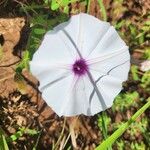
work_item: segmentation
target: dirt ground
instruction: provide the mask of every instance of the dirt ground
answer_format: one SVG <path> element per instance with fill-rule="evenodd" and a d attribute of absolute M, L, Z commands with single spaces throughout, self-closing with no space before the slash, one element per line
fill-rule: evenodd
<path fill-rule="evenodd" d="M 0 2 L 0 41 L 2 52 L 2 57 L 0 53 L 0 125 L 5 132 L 7 137 L 17 132 L 20 127 L 35 129 L 41 132 L 40 136 L 38 135 L 30 136 L 26 134 L 15 141 L 9 144 L 12 150 L 18 150 L 22 149 L 26 150 L 30 150 L 37 141 L 38 138 L 38 149 L 46 150 L 52 148 L 53 144 L 58 142 L 58 145 L 63 146 L 67 139 L 73 145 L 74 149 L 89 150 L 93 150 L 99 143 L 102 139 L 102 134 L 99 129 L 97 123 L 97 116 L 89 117 L 81 116 L 73 118 L 60 118 L 49 108 L 41 97 L 41 94 L 38 90 L 38 82 L 31 74 L 28 70 L 24 69 L 21 76 L 17 75 L 15 71 L 16 66 L 18 65 L 22 58 L 22 54 L 26 47 L 28 36 L 30 31 L 28 23 L 28 19 L 25 14 L 18 11 L 20 6 L 18 3 L 13 2 L 9 2 L 9 4 L 4 7 L 4 3 Z M 150 8 L 150 2 L 145 0 L 131 2 L 127 0 L 124 5 L 128 8 L 128 11 L 123 9 L 121 13 L 113 16 L 114 11 L 112 10 L 118 5 L 110 0 L 106 0 L 105 3 L 106 8 L 108 11 L 108 20 L 118 20 L 122 18 L 129 18 L 136 22 L 139 14 L 139 11 L 143 11 L 143 14 L 147 12 Z M 124 91 L 133 91 L 137 90 L 144 99 L 150 96 L 150 94 L 142 89 L 137 85 L 138 82 L 129 80 L 124 87 Z M 93 0 L 90 9 L 90 14 L 91 14 L 101 19 L 101 14 L 97 1 Z M 119 122 L 122 120 L 126 120 L 127 117 L 119 114 L 120 113 L 113 114 L 110 108 L 107 112 L 111 117 L 114 121 Z M 137 52 L 131 51 L 133 63 L 139 64 L 142 60 L 141 59 L 141 54 Z M 73 8 L 79 9 L 84 12 L 86 8 L 78 3 L 71 6 L 70 14 L 73 14 Z M 144 137 L 142 135 L 137 133 L 136 138 L 137 141 L 141 141 Z M 134 108 L 126 112 L 129 117 L 135 111 Z M 129 137 L 128 133 L 124 133 L 124 138 L 132 141 L 131 137 Z M 76 125 L 73 130 L 69 125 L 75 123 Z M 129 36 L 129 38 L 125 39 L 129 44 L 131 40 Z M 131 45 L 131 49 L 135 49 L 136 45 Z M 147 114 L 150 118 L 150 114 L 148 111 Z M 121 29 L 125 32 L 126 29 Z M 111 129 L 109 129 L 111 134 Z"/>

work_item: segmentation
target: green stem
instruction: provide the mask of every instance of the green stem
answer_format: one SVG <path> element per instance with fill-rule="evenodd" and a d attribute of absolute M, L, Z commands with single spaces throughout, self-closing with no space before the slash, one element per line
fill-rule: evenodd
<path fill-rule="evenodd" d="M 107 21 L 107 15 L 105 7 L 103 3 L 103 0 L 98 0 L 99 5 L 101 10 L 102 16 L 104 21 Z"/>
<path fill-rule="evenodd" d="M 150 98 L 148 98 L 148 102 L 133 115 L 126 123 L 122 124 L 120 128 L 116 130 L 113 134 L 100 144 L 96 149 L 97 150 L 105 150 L 109 147 L 123 134 L 133 122 L 135 122 L 138 117 L 150 106 Z"/>
<path fill-rule="evenodd" d="M 86 0 L 87 2 L 87 13 L 91 12 L 90 11 L 90 0 Z"/>
<path fill-rule="evenodd" d="M 107 115 L 106 112 L 102 112 L 101 116 L 102 120 L 102 132 L 104 140 L 107 139 L 108 135 L 107 125 L 105 121 L 106 115 Z M 112 150 L 111 146 L 110 146 L 106 149 L 108 150 Z"/>
<path fill-rule="evenodd" d="M 105 122 L 105 118 L 104 120 L 106 113 L 104 112 L 103 111 L 101 115 L 102 121 L 102 133 L 105 140 L 107 137 L 107 126 Z"/>

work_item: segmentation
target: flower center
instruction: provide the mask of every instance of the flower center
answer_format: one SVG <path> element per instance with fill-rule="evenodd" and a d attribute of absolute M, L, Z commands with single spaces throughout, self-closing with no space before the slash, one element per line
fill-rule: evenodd
<path fill-rule="evenodd" d="M 88 65 L 87 65 L 85 60 L 84 59 L 80 59 L 74 62 L 76 63 L 73 64 L 73 68 L 72 69 L 74 73 L 75 74 L 80 76 L 85 74 L 88 70 Z"/>

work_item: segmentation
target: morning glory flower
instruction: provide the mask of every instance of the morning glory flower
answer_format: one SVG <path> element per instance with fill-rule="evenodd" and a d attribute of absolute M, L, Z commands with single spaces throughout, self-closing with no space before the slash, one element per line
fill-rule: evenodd
<path fill-rule="evenodd" d="M 88 14 L 80 13 L 80 14 L 72 16 L 68 22 L 65 22 L 57 26 L 51 31 L 47 32 L 39 48 L 35 53 L 31 62 L 30 63 L 30 69 L 32 74 L 39 80 L 40 84 L 39 89 L 41 92 L 43 98 L 50 107 L 60 116 L 73 116 L 83 114 L 88 116 L 93 115 L 99 112 L 103 111 L 112 106 L 113 101 L 117 94 L 121 91 L 122 87 L 122 83 L 127 79 L 128 73 L 130 66 L 130 57 L 128 47 L 125 43 L 120 37 L 114 28 L 107 22 L 102 21 Z"/>

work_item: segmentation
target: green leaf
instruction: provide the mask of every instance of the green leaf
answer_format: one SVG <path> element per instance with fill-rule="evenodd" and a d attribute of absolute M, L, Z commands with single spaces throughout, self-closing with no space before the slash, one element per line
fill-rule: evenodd
<path fill-rule="evenodd" d="M 111 123 L 111 119 L 107 116 L 106 112 L 102 112 L 102 114 L 100 115 L 98 115 L 98 121 L 97 119 L 98 123 L 98 126 L 99 128 L 102 132 L 104 139 L 107 138 L 107 129 L 110 123 Z"/>
<path fill-rule="evenodd" d="M 134 65 L 131 66 L 131 71 L 133 79 L 133 80 L 138 81 L 139 80 L 138 71 L 138 67 Z"/>
<path fill-rule="evenodd" d="M 150 47 L 146 47 L 144 51 L 144 56 L 142 56 L 146 59 L 150 60 Z"/>
<path fill-rule="evenodd" d="M 129 24 L 129 28 L 132 36 L 135 37 L 136 37 L 137 33 L 137 30 L 135 26 L 131 24 L 130 26 Z"/>
<path fill-rule="evenodd" d="M 69 2 L 69 0 L 62 0 L 62 4 L 61 2 L 62 6 L 68 6 Z"/>
<path fill-rule="evenodd" d="M 32 18 L 31 22 L 33 25 L 31 26 L 40 25 L 41 27 L 45 27 L 44 26 L 47 22 L 47 15 L 40 14 L 40 15 L 33 18 Z M 34 30 L 34 29 L 33 28 L 33 30 Z"/>
<path fill-rule="evenodd" d="M 150 26 L 143 26 L 141 29 L 146 32 L 146 31 L 150 31 Z"/>
<path fill-rule="evenodd" d="M 149 20 L 145 22 L 145 25 L 150 25 L 150 20 Z"/>
<path fill-rule="evenodd" d="M 28 129 L 28 127 L 25 131 L 26 134 L 33 135 L 39 134 L 39 131 L 38 131 L 34 129 Z"/>
<path fill-rule="evenodd" d="M 148 34 L 150 33 L 146 34 L 146 38 L 150 38 L 150 34 Z"/>
<path fill-rule="evenodd" d="M 47 31 L 45 29 L 37 28 L 35 28 L 34 31 L 35 34 L 40 35 L 45 33 Z"/>
<path fill-rule="evenodd" d="M 141 85 L 144 89 L 145 88 L 146 91 L 150 90 L 150 71 L 147 71 L 147 73 L 146 71 L 142 77 L 141 82 L 142 82 Z"/>
<path fill-rule="evenodd" d="M 135 37 L 138 38 L 142 36 L 144 36 L 144 34 L 146 33 L 142 32 L 140 33 Z"/>
<path fill-rule="evenodd" d="M 30 136 L 38 134 L 39 132 L 33 129 L 23 128 L 19 128 L 19 131 L 18 131 L 12 135 L 8 138 L 8 141 L 13 142 L 11 141 L 15 141 L 21 137 L 25 134 L 32 135 Z"/>
<path fill-rule="evenodd" d="M 67 14 L 69 13 L 69 9 L 68 5 L 64 7 L 63 12 Z"/>
<path fill-rule="evenodd" d="M 17 131 L 16 133 L 10 136 L 10 141 L 15 141 L 21 137 L 23 136 L 23 131 Z"/>
<path fill-rule="evenodd" d="M 0 150 L 9 150 L 6 140 L 6 138 L 5 138 L 3 130 L 0 128 Z"/>
<path fill-rule="evenodd" d="M 21 137 L 22 137 L 25 131 L 25 128 L 21 128 L 21 129 L 9 137 L 8 137 L 7 141 L 11 142 L 14 141 L 15 141 Z"/>
<path fill-rule="evenodd" d="M 20 62 L 16 68 L 16 73 L 21 73 L 24 68 L 29 69 L 29 64 L 30 58 L 29 51 L 26 50 L 23 55 L 22 61 Z"/>
<path fill-rule="evenodd" d="M 49 5 L 47 4 L 49 4 L 49 0 L 44 0 L 45 4 Z"/>
<path fill-rule="evenodd" d="M 139 95 L 138 92 L 135 91 L 131 93 L 127 92 L 128 93 L 122 93 L 118 95 L 115 99 L 114 104 L 112 107 L 112 110 L 115 111 L 116 110 L 117 111 L 121 111 L 122 112 L 130 107 L 135 106 L 136 106 L 137 103 L 136 102 L 137 99 L 139 99 Z"/>
<path fill-rule="evenodd" d="M 57 2 L 56 0 L 52 0 L 51 5 L 51 9 L 53 10 L 57 10 L 60 6 Z"/>
<path fill-rule="evenodd" d="M 123 21 L 117 22 L 115 25 L 115 27 L 118 31 L 124 24 L 125 26 L 125 20 L 121 20 Z"/>
<path fill-rule="evenodd" d="M 144 113 L 144 111 L 150 107 L 150 99 L 149 97 L 147 101 L 149 101 L 133 115 L 127 122 L 122 124 L 119 128 L 120 129 L 118 129 L 109 137 L 99 145 L 96 149 L 97 150 L 105 150 L 109 147 L 112 146 L 113 143 L 127 130 L 132 123 L 136 121 L 136 120 L 140 115 Z"/>

